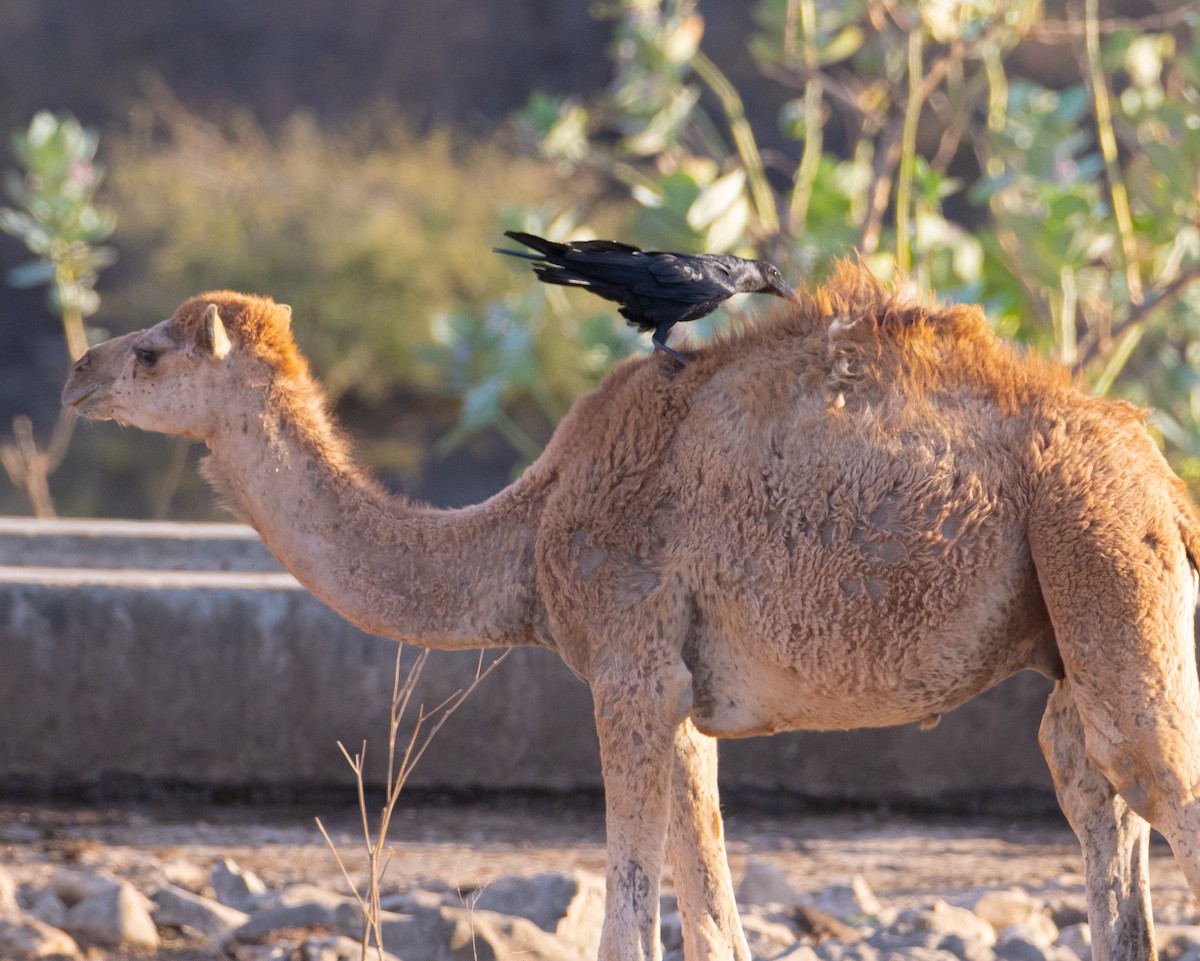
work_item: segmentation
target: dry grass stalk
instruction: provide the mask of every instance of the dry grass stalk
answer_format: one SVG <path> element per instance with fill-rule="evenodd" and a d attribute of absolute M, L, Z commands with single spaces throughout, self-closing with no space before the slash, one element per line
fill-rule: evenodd
<path fill-rule="evenodd" d="M 397 757 L 400 727 L 430 652 L 423 649 L 405 675 L 401 671 L 402 647 L 397 649 L 388 733 L 387 792 L 374 837 L 366 797 L 364 774 L 366 741 L 353 757 L 340 741 L 339 747 L 355 775 L 367 862 L 366 889 L 362 890 L 350 876 L 344 860 L 320 819 L 316 817 L 316 823 L 331 850 L 344 877 L 359 904 L 363 916 L 362 961 L 366 961 L 373 941 L 379 960 L 384 958 L 380 900 L 383 879 L 391 860 L 391 851 L 385 849 L 386 839 L 395 806 L 412 771 L 444 724 L 477 688 L 508 655 L 506 651 L 484 667 L 484 651 L 480 653 L 474 677 L 470 684 L 452 694 L 430 711 L 419 706 L 416 722 L 401 755 Z"/>

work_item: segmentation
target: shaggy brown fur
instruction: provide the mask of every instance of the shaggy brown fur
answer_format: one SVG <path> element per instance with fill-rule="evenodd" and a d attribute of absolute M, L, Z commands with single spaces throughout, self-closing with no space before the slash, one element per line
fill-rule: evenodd
<path fill-rule="evenodd" d="M 714 737 L 932 721 L 1017 670 L 1033 669 L 1057 680 L 1040 736 L 1064 809 L 1084 846 L 1094 960 L 1149 960 L 1154 954 L 1146 871 L 1149 822 L 1167 836 L 1194 890 L 1200 890 L 1200 697 L 1192 632 L 1200 526 L 1197 513 L 1130 405 L 1086 396 L 1060 368 L 1000 342 L 975 307 L 938 308 L 888 292 L 860 268 L 844 264 L 833 279 L 762 324 L 699 351 L 684 370 L 657 356 L 623 363 L 569 412 L 539 460 L 513 485 L 478 507 L 443 512 L 384 497 L 358 472 L 290 335 L 290 311 L 265 299 L 218 291 L 187 302 L 172 320 L 95 347 L 77 364 L 63 397 L 83 414 L 206 440 L 211 474 L 302 584 L 367 630 L 430 647 L 537 644 L 554 650 L 591 688 L 608 813 L 608 895 L 600 958 L 619 961 L 658 957 L 657 893 L 664 841 L 675 873 L 687 957 L 747 960 L 721 834 Z M 218 314 L 216 339 L 204 332 L 210 306 Z"/>
<path fill-rule="evenodd" d="M 340 471 L 357 475 L 363 484 L 373 484 L 356 468 L 349 441 L 336 427 L 330 418 L 328 400 L 321 385 L 313 378 L 307 361 L 300 352 L 291 333 L 291 306 L 277 304 L 270 298 L 224 290 L 213 290 L 189 299 L 178 308 L 174 316 L 182 342 L 189 343 L 199 339 L 205 312 L 210 303 L 221 304 L 221 320 L 231 339 L 261 361 L 268 368 L 267 380 L 272 386 L 270 400 L 277 407 L 282 420 L 321 452 L 324 463 Z M 230 509 L 238 510 L 236 499 L 227 497 Z M 216 485 L 223 483 L 218 476 L 208 478 Z"/>

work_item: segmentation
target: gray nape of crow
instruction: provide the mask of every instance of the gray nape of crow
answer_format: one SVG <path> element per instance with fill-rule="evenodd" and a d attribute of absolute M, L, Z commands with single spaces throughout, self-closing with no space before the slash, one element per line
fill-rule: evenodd
<path fill-rule="evenodd" d="M 653 331 L 653 345 L 684 365 L 687 359 L 666 345 L 667 334 L 675 324 L 705 317 L 736 292 L 768 293 L 792 300 L 796 294 L 771 263 L 721 254 L 690 254 L 642 250 L 635 246 L 608 240 L 553 242 L 525 232 L 507 231 L 505 235 L 538 253 L 495 248 L 495 252 L 531 260 L 537 277 L 543 282 L 581 288 L 619 304 L 619 313 L 642 332 Z"/>

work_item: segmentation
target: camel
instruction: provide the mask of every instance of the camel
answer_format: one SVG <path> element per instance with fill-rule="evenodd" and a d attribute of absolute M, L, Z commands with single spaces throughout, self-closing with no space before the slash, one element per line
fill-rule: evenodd
<path fill-rule="evenodd" d="M 800 292 L 768 319 L 693 352 L 685 369 L 657 356 L 626 360 L 569 411 L 538 459 L 511 485 L 478 506 L 444 511 L 386 495 L 359 471 L 290 332 L 291 309 L 264 298 L 217 290 L 186 301 L 169 320 L 96 346 L 74 365 L 62 398 L 83 415 L 205 441 L 208 477 L 297 578 L 320 599 L 366 631 L 436 649 L 536 645 L 554 650 L 592 691 L 606 801 L 607 898 L 600 961 L 660 959 L 658 896 L 664 851 L 674 872 L 688 959 L 751 959 L 734 900 L 717 794 L 715 738 L 928 722 L 1022 668 L 1055 679 L 1039 734 L 1062 807 L 1082 844 L 1095 961 L 1155 958 L 1147 874 L 1149 825 L 1166 835 L 1194 891 L 1200 892 L 1200 699 L 1193 636 L 1200 517 L 1130 404 L 1085 395 L 1061 368 L 1000 342 L 977 307 L 936 305 L 886 288 L 858 266 L 846 264 L 824 285 Z"/>

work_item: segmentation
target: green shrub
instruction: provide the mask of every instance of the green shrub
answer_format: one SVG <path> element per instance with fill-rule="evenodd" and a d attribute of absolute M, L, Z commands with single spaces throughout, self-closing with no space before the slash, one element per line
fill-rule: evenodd
<path fill-rule="evenodd" d="M 106 313 L 130 328 L 168 315 L 181 300 L 205 289 L 230 288 L 270 295 L 295 307 L 297 338 L 335 397 L 350 393 L 366 403 L 378 402 L 399 384 L 436 386 L 443 378 L 439 370 L 423 360 L 435 345 L 433 322 L 443 311 L 481 306 L 512 284 L 514 272 L 489 250 L 500 238 L 498 226 L 505 205 L 530 203 L 544 195 L 552 174 L 545 164 L 445 131 L 416 135 L 396 116 L 380 109 L 337 132 L 323 131 L 307 116 L 297 116 L 271 136 L 241 113 L 216 122 L 196 117 L 159 97 L 153 106 L 143 106 L 131 132 L 113 138 L 107 199 L 122 224 L 118 243 L 135 266 L 106 298 Z"/>
<path fill-rule="evenodd" d="M 766 77 L 797 95 L 782 109 L 777 133 L 751 129 L 739 92 L 698 45 L 704 28 L 702 0 L 616 0 L 597 9 L 616 20 L 615 82 L 583 104 L 535 95 L 519 120 L 539 154 L 574 175 L 590 173 L 598 185 L 594 210 L 617 203 L 638 208 L 630 240 L 669 249 L 724 250 L 768 256 L 795 280 L 820 277 L 835 259 L 857 250 L 880 277 L 905 276 L 945 300 L 981 302 L 997 330 L 1060 359 L 1094 390 L 1152 404 L 1168 458 L 1200 495 L 1200 354 L 1200 200 L 1195 169 L 1200 147 L 1200 21 L 1182 8 L 1133 20 L 1101 20 L 1095 0 L 1054 20 L 1037 0 L 965 0 L 961 3 L 819 4 L 811 0 L 757 0 L 759 30 L 749 48 Z M 461 432 L 501 422 L 505 404 L 523 400 L 539 374 L 517 366 L 506 380 L 504 359 L 495 358 L 475 385 L 482 402 L 466 407 Z M 1008 73 L 1009 56 L 1036 42 L 1060 57 L 1056 90 Z M 758 142 L 781 138 L 787 147 L 761 151 Z M 530 324 L 545 324 L 536 308 Z"/>

